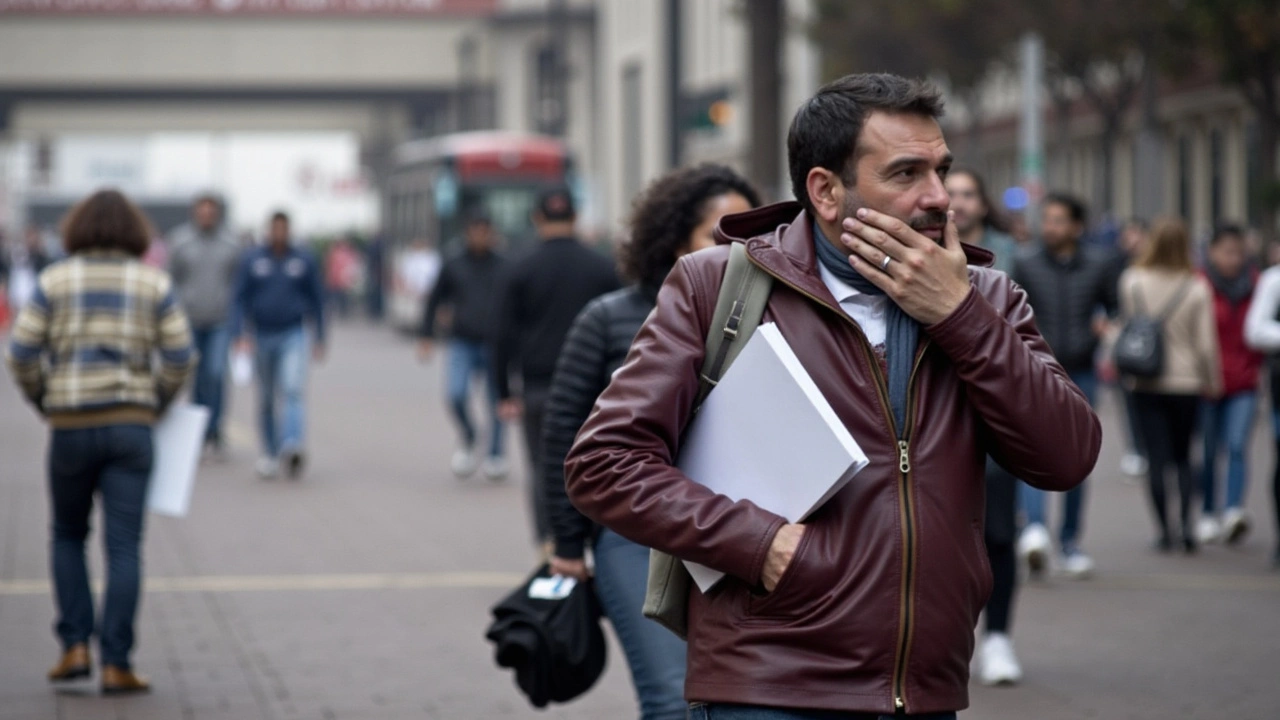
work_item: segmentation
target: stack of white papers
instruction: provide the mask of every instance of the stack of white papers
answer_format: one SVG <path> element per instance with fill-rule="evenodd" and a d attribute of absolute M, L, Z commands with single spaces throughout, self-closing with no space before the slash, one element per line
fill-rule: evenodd
<path fill-rule="evenodd" d="M 774 323 L 760 325 L 701 408 L 687 432 L 678 465 L 688 477 L 733 500 L 747 500 L 792 522 L 800 522 L 819 508 L 869 463 L 864 453 L 837 416 Z M 684 563 L 704 594 L 725 574 L 688 561 Z"/>

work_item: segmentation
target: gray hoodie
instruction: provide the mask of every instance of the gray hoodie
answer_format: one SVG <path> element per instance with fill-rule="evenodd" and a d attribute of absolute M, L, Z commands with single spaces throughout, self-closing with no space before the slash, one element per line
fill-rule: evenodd
<path fill-rule="evenodd" d="M 170 235 L 169 269 L 177 296 L 194 329 L 206 329 L 224 324 L 228 319 L 233 288 L 241 255 L 240 248 L 224 225 L 209 232 L 200 231 L 195 225 L 189 223 L 176 228 Z"/>

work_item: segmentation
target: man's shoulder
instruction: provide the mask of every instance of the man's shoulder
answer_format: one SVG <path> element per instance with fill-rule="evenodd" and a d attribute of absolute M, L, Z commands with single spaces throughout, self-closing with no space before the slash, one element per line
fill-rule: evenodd
<path fill-rule="evenodd" d="M 733 243 L 725 243 L 691 253 L 680 258 L 677 265 L 689 281 L 695 295 L 704 298 L 711 297 L 713 302 L 718 293 L 729 263 Z"/>
<path fill-rule="evenodd" d="M 969 270 L 971 283 L 977 292 L 996 308 L 1006 308 L 1013 302 L 1015 293 L 1019 287 L 1008 274 L 995 268 L 970 266 Z"/>
<path fill-rule="evenodd" d="M 1117 256 L 1120 252 L 1118 248 L 1106 246 L 1086 244 L 1081 246 L 1080 251 L 1082 260 L 1092 268 L 1098 268 L 1111 269 L 1116 261 Z"/>

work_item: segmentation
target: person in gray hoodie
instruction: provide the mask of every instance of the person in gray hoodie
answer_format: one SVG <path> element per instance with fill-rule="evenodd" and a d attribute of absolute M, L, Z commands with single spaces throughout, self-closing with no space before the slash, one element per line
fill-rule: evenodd
<path fill-rule="evenodd" d="M 233 236 L 223 223 L 223 205 L 218 197 L 206 194 L 196 198 L 192 207 L 192 221 L 173 230 L 169 238 L 170 252 L 168 264 L 178 298 L 190 321 L 199 359 L 193 387 L 193 403 L 208 407 L 210 415 L 205 447 L 219 458 L 225 453 L 221 422 L 225 392 L 225 378 L 230 341 L 228 322 L 231 299 L 241 252 Z"/>

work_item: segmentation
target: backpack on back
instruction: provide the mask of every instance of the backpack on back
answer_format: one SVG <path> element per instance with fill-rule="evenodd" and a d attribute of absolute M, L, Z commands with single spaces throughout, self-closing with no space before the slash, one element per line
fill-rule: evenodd
<path fill-rule="evenodd" d="M 1134 288 L 1134 300 L 1135 316 L 1127 320 L 1115 344 L 1114 359 L 1117 370 L 1120 374 L 1141 379 L 1156 379 L 1163 373 L 1165 361 L 1164 326 L 1168 319 L 1181 302 L 1190 288 L 1192 280 L 1186 280 L 1177 290 L 1172 298 L 1158 315 L 1153 317 L 1148 314 L 1137 287 Z"/>

